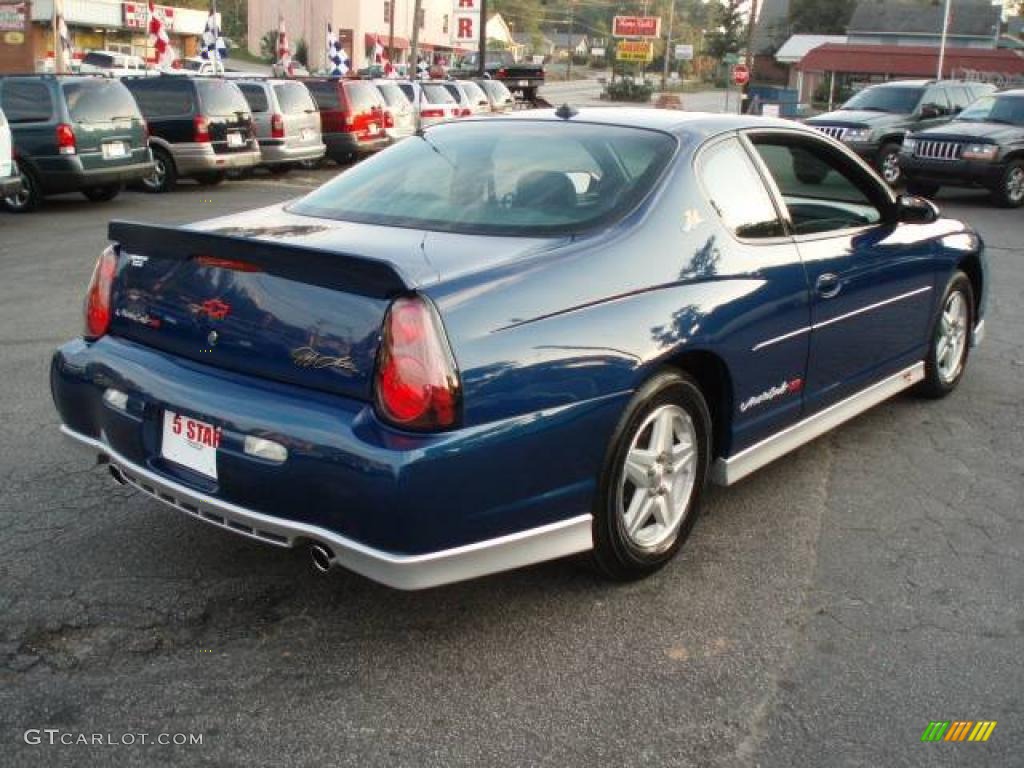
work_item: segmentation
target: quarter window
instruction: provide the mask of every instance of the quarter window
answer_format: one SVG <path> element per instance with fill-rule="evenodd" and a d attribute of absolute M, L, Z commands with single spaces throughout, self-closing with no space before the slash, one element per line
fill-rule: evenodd
<path fill-rule="evenodd" d="M 28 81 L 20 81 L 11 79 L 3 87 L 2 108 L 11 124 L 38 122 L 44 122 L 50 119 L 52 112 L 52 104 L 49 89 L 43 83 Z"/>
<path fill-rule="evenodd" d="M 883 218 L 880 206 L 883 194 L 875 181 L 846 158 L 820 141 L 807 137 L 779 135 L 753 136 L 753 144 L 771 175 L 786 205 L 795 235 L 812 234 L 862 227 L 879 223 Z"/>
<path fill-rule="evenodd" d="M 699 162 L 699 174 L 709 201 L 724 223 L 736 236 L 744 238 L 757 238 L 776 237 L 785 234 L 783 225 L 769 194 L 750 157 L 736 139 L 729 139 L 713 146 L 703 153 Z"/>
<path fill-rule="evenodd" d="M 262 85 L 240 83 L 238 86 L 246 100 L 250 108 L 253 113 L 263 113 L 269 111 L 269 107 L 267 95 Z"/>

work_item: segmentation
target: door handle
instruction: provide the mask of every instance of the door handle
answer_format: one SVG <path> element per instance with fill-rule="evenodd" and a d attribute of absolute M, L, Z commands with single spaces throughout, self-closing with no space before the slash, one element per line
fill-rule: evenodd
<path fill-rule="evenodd" d="M 816 281 L 816 291 L 820 297 L 828 299 L 834 297 L 840 293 L 842 286 L 841 280 L 838 275 L 831 273 L 826 273 L 819 276 Z"/>

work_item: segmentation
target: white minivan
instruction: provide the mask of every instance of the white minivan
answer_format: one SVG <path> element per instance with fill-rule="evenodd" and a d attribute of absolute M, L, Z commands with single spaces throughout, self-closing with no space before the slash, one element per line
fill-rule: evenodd
<path fill-rule="evenodd" d="M 21 190 L 22 184 L 20 176 L 17 172 L 13 162 L 13 147 L 12 136 L 9 125 L 2 110 L 0 110 L 0 199 L 14 196 Z"/>

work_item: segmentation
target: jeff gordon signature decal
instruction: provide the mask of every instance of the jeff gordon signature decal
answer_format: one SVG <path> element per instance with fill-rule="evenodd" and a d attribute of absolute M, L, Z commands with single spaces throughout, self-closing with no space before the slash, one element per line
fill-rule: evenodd
<path fill-rule="evenodd" d="M 799 393 L 803 387 L 803 380 L 800 378 L 796 378 L 790 381 L 785 381 L 758 394 L 750 397 L 740 404 L 740 411 L 744 413 L 752 408 L 786 395 Z"/>
<path fill-rule="evenodd" d="M 354 374 L 358 372 L 358 368 L 349 356 L 330 356 L 322 354 L 310 346 L 304 346 L 292 350 L 290 354 L 293 363 L 300 368 L 319 369 L 335 369 Z"/>

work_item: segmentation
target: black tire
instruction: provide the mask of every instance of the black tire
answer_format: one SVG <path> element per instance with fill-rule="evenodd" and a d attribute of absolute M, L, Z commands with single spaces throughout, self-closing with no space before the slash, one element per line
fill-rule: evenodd
<path fill-rule="evenodd" d="M 326 157 L 322 157 L 316 159 L 299 161 L 299 166 L 305 170 L 317 170 L 325 167 L 326 163 Z"/>
<path fill-rule="evenodd" d="M 157 194 L 167 193 L 173 190 L 177 184 L 178 174 L 174 161 L 170 153 L 161 148 L 155 146 L 152 150 L 155 166 L 153 174 L 143 179 L 143 189 L 147 192 Z"/>
<path fill-rule="evenodd" d="M 930 199 L 935 197 L 940 189 L 940 185 L 938 184 L 910 179 L 906 181 L 906 189 L 908 194 L 928 198 Z"/>
<path fill-rule="evenodd" d="M 878 153 L 876 166 L 879 173 L 890 187 L 896 187 L 903 181 L 903 175 L 899 165 L 899 156 L 901 148 L 901 143 L 889 142 L 882 145 Z"/>
<path fill-rule="evenodd" d="M 223 171 L 216 172 L 204 173 L 195 175 L 194 178 L 200 186 L 215 186 L 221 184 L 226 178 L 227 174 Z"/>
<path fill-rule="evenodd" d="M 917 393 L 927 398 L 941 398 L 952 392 L 960 382 L 966 369 L 969 353 L 975 315 L 975 307 L 972 284 L 965 273 L 957 271 L 948 284 L 931 331 L 931 339 L 925 363 L 925 377 L 916 389 Z M 947 325 L 944 317 L 954 294 L 958 294 L 963 302 L 966 316 L 963 322 L 963 326 L 958 329 L 961 334 L 962 345 L 956 353 L 957 358 L 954 370 L 950 370 L 949 365 L 943 365 L 940 356 L 944 349 L 944 341 L 948 344 Z"/>
<path fill-rule="evenodd" d="M 112 185 L 89 188 L 82 190 L 82 194 L 90 201 L 95 202 L 109 202 L 118 196 L 122 189 L 121 185 Z"/>
<path fill-rule="evenodd" d="M 13 213 L 28 213 L 37 209 L 42 201 L 42 196 L 39 182 L 32 170 L 22 164 L 15 162 L 13 168 L 13 173 L 20 176 L 22 184 L 22 189 L 18 194 L 3 199 L 4 208 Z"/>
<path fill-rule="evenodd" d="M 667 370 L 652 377 L 631 399 L 607 449 L 593 512 L 594 564 L 602 574 L 614 580 L 627 581 L 642 578 L 660 569 L 674 556 L 688 536 L 697 518 L 700 499 L 707 480 L 710 461 L 712 425 L 709 409 L 699 388 L 690 376 Z M 625 468 L 626 458 L 635 441 L 654 440 L 653 426 L 648 426 L 648 420 L 666 412 L 677 413 L 681 411 L 688 417 L 693 429 L 694 460 L 688 470 L 672 476 L 664 467 L 651 469 L 642 476 L 660 485 L 683 482 L 678 499 L 685 502 L 681 516 L 674 525 L 661 528 L 663 540 L 653 538 L 649 546 L 642 546 L 635 540 L 648 531 L 658 532 L 660 523 L 655 516 L 649 518 L 650 525 L 642 525 L 632 534 L 626 530 L 626 515 L 634 494 L 641 493 L 640 485 L 634 485 Z M 642 489 L 648 499 L 657 497 L 647 489 Z M 672 505 L 672 493 L 668 493 L 667 502 Z"/>
<path fill-rule="evenodd" d="M 1008 208 L 1017 208 L 1024 204 L 1024 160 L 1018 159 L 1008 163 L 998 186 L 992 189 L 992 197 L 995 203 L 1001 207 Z"/>
<path fill-rule="evenodd" d="M 292 169 L 292 165 L 288 163 L 274 164 L 266 167 L 269 173 L 274 176 L 282 176 L 289 173 Z"/>

